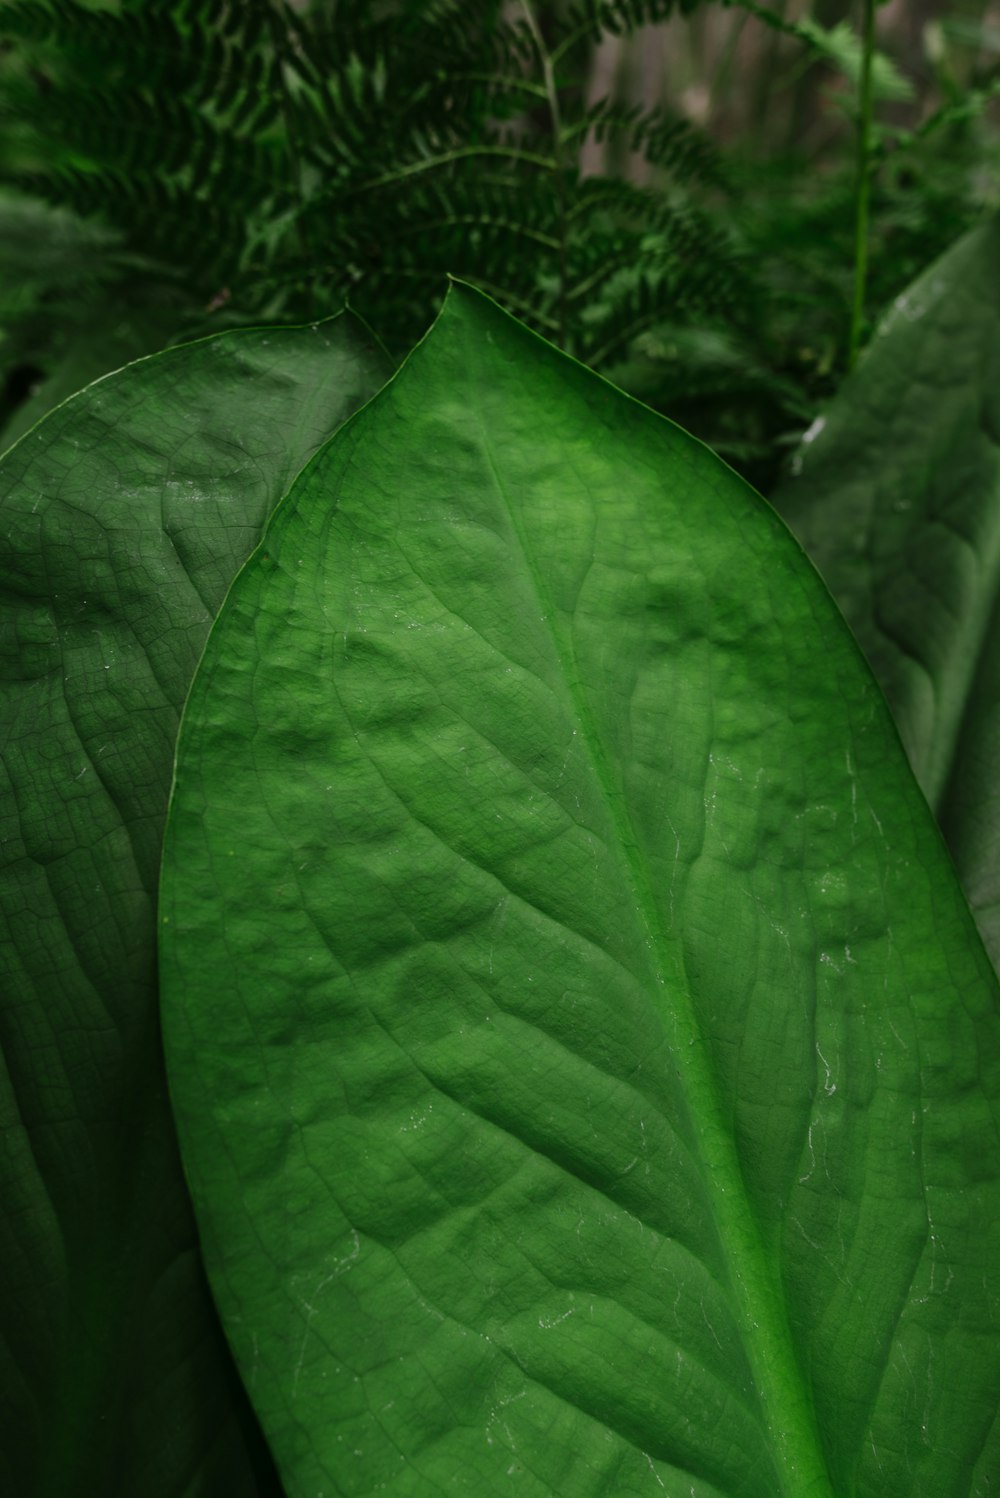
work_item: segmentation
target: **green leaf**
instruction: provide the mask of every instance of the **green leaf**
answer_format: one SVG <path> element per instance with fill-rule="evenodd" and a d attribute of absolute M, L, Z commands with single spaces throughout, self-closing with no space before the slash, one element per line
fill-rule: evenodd
<path fill-rule="evenodd" d="M 1000 743 L 1000 290 L 996 273 L 1000 250 L 1000 219 L 994 218 L 969 234 L 897 298 L 858 368 L 811 430 L 793 465 L 798 471 L 774 500 L 822 572 L 886 692 L 915 773 L 939 821 L 994 964 L 1000 966 L 1000 816 L 996 772 Z"/>
<path fill-rule="evenodd" d="M 672 1498 L 987 1498 L 1000 1462 L 1000 1164 L 996 1153 L 1000 1015 L 996 981 L 875 684 L 816 574 L 772 511 L 707 449 L 523 329 L 476 293 L 460 288 L 396 378 L 327 445 L 295 484 L 219 614 L 184 715 L 161 889 L 163 1008 L 170 1086 L 214 1294 L 289 1495 L 497 1493 L 537 1498 L 668 1494 Z"/>
<path fill-rule="evenodd" d="M 4 786 L 0 846 L 0 1106 L 3 1114 L 0 1384 L 0 1488 L 21 1498 L 172 1498 L 263 1493 L 266 1473 L 254 1475 L 239 1426 L 246 1410 L 206 1291 L 166 1096 L 156 1005 L 155 893 L 177 722 L 208 628 L 239 565 L 257 541 L 270 509 L 314 450 L 382 380 L 383 364 L 360 325 L 340 319 L 312 328 L 230 333 L 156 356 L 100 381 L 52 413 L 0 460 L 0 745 Z"/>
<path fill-rule="evenodd" d="M 848 21 L 842 20 L 831 28 L 821 25 L 808 17 L 793 26 L 792 30 L 813 49 L 839 69 L 857 90 L 860 86 L 864 51 L 863 41 Z M 911 80 L 901 73 L 892 59 L 884 53 L 875 52 L 872 57 L 872 90 L 874 99 L 901 101 L 912 100 L 915 91 Z"/>

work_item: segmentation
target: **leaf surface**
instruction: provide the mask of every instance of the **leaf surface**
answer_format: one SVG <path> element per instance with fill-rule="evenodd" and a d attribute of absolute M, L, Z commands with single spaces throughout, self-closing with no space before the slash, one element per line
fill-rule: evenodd
<path fill-rule="evenodd" d="M 237 1382 L 206 1290 L 166 1096 L 156 1002 L 155 897 L 177 722 L 209 626 L 237 569 L 257 541 L 269 511 L 304 462 L 383 377 L 385 370 L 360 324 L 338 319 L 314 328 L 231 333 L 145 360 L 99 382 L 52 413 L 0 460 L 0 749 L 2 753 L 0 1089 L 6 1144 L 0 1171 L 0 1295 L 2 1299 L 0 1489 L 27 1498 L 139 1495 L 172 1498 L 264 1492 L 267 1464 L 255 1475 L 244 1446 L 256 1436 Z"/>
<path fill-rule="evenodd" d="M 775 503 L 816 562 L 869 660 L 889 700 L 917 778 L 937 816 L 994 965 L 1000 967 L 1000 791 L 996 774 L 1000 747 L 1000 281 L 1000 219 L 995 218 L 965 237 L 899 297 L 855 373 L 822 417 L 796 460 L 799 471 L 775 496 Z"/>
<path fill-rule="evenodd" d="M 461 287 L 396 378 L 325 447 L 294 486 L 219 614 L 186 709 L 165 850 L 160 934 L 168 1072 L 213 1290 L 289 1495 L 504 1493 L 530 1498 L 987 1498 L 1000 1457 L 1000 1198 L 996 1119 L 1000 1041 L 996 981 L 873 680 L 816 574 L 772 511 L 704 447 L 536 338 L 479 295 Z"/>

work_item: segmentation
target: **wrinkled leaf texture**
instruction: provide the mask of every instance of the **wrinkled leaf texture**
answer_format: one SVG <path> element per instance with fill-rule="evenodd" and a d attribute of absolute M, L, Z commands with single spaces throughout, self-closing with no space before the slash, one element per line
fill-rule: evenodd
<path fill-rule="evenodd" d="M 0 1490 L 24 1498 L 85 1498 L 115 1494 L 168 1498 L 264 1493 L 270 1463 L 247 1409 L 208 1296 L 166 1095 L 156 1001 L 155 897 L 178 719 L 208 628 L 234 574 L 259 539 L 266 516 L 300 468 L 343 418 L 380 385 L 387 369 L 362 326 L 349 317 L 302 329 L 228 333 L 142 361 L 93 385 L 47 417 L 0 461 L 1 738 L 2 744 L 0 1095 L 4 1126 L 0 1230 Z M 256 1471 L 246 1444 L 259 1446 Z"/>
<path fill-rule="evenodd" d="M 426 341 L 302 473 L 231 592 L 207 645 L 182 724 L 161 891 L 161 965 L 168 1074 L 213 1292 L 289 1494 L 698 1498 L 987 1498 L 1000 1474 L 1000 1193 L 996 1131 L 1000 1030 L 993 973 L 872 676 L 813 569 L 771 509 L 706 448 L 532 335 L 477 293 L 456 287 Z"/>
<path fill-rule="evenodd" d="M 898 298 L 859 366 L 821 418 L 797 457 L 798 474 L 782 486 L 774 501 L 819 567 L 873 667 L 893 710 L 913 768 L 943 831 L 994 965 L 1000 967 L 1000 513 L 1000 219 L 994 217 L 965 237 Z"/>

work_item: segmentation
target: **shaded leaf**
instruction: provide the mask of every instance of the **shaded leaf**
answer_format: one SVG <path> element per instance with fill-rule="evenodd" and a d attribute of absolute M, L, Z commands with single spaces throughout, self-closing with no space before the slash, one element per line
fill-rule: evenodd
<path fill-rule="evenodd" d="M 1000 220 L 994 219 L 966 236 L 897 299 L 856 371 L 808 434 L 795 462 L 798 473 L 781 488 L 774 501 L 816 562 L 868 657 L 889 701 L 917 778 L 938 818 L 994 964 L 1000 965 L 1000 801 L 996 770 L 1000 748 L 1000 397 Z"/>
<path fill-rule="evenodd" d="M 122 1494 L 161 1498 L 254 1494 L 259 1483 L 241 1431 L 244 1404 L 207 1296 L 164 1087 L 157 1013 L 154 906 L 177 720 L 206 635 L 234 573 L 256 542 L 270 509 L 310 454 L 379 383 L 385 369 L 361 326 L 339 319 L 315 328 L 228 333 L 142 361 L 89 387 L 46 418 L 0 461 L 0 749 L 4 769 L 0 869 L 2 1105 L 5 1129 L 0 1244 L 2 1434 L 0 1488 L 26 1498 Z"/>

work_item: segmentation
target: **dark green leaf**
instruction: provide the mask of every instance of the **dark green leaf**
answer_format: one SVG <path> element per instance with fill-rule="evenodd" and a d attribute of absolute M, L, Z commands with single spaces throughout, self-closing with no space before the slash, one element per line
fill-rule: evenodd
<path fill-rule="evenodd" d="M 774 499 L 823 574 L 882 684 L 918 779 L 940 823 L 994 964 L 1000 965 L 1000 817 L 997 777 L 1000 748 L 1000 283 L 1000 220 L 994 219 L 964 238 L 897 299 L 854 375 L 809 433 L 794 465 L 799 470 Z"/>
<path fill-rule="evenodd" d="M 340 319 L 313 328 L 230 333 L 154 357 L 100 381 L 52 413 L 0 461 L 0 742 L 3 782 L 0 876 L 2 1097 L 5 1149 L 1 1169 L 0 1297 L 2 1301 L 0 1489 L 21 1498 L 213 1498 L 259 1491 L 238 1424 L 243 1401 L 207 1297 L 163 1083 L 156 1002 L 154 909 L 162 831 L 178 717 L 209 626 L 237 568 L 255 544 L 270 509 L 311 453 L 382 380 L 383 364 L 360 325 Z"/>

